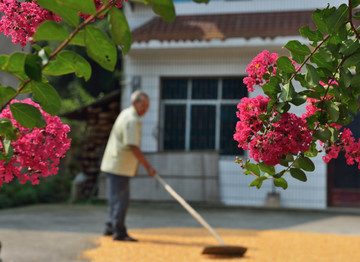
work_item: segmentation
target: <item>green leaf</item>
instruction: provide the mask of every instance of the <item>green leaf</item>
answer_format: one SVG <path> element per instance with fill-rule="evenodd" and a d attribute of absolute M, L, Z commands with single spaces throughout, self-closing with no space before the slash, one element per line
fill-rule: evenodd
<path fill-rule="evenodd" d="M 3 144 L 5 151 L 6 155 L 7 153 L 5 164 L 6 166 L 12 159 L 14 154 L 13 147 L 11 144 L 11 140 L 5 140 L 4 139 Z"/>
<path fill-rule="evenodd" d="M 276 111 L 282 114 L 288 112 L 291 107 L 289 103 L 287 102 L 281 102 L 283 103 L 278 103 L 276 106 Z"/>
<path fill-rule="evenodd" d="M 93 0 L 56 0 L 57 4 L 60 6 L 70 8 L 78 12 L 80 12 L 84 14 L 93 14 L 97 11 L 96 10 Z"/>
<path fill-rule="evenodd" d="M 273 182 L 276 187 L 280 187 L 284 189 L 284 190 L 287 189 L 288 185 L 286 180 L 284 178 L 280 177 L 281 178 L 274 178 L 274 181 Z"/>
<path fill-rule="evenodd" d="M 130 29 L 127 21 L 125 16 L 124 15 L 120 10 L 116 8 L 112 8 L 109 12 L 108 19 L 110 34 L 114 42 L 121 47 L 123 54 L 127 54 L 130 49 L 132 41 L 132 37 Z"/>
<path fill-rule="evenodd" d="M 0 135 L 6 139 L 9 140 L 15 140 L 16 136 L 16 129 L 12 124 L 11 120 L 10 120 L 6 118 L 0 118 Z"/>
<path fill-rule="evenodd" d="M 174 21 L 176 15 L 175 10 L 175 8 L 172 0 L 149 0 L 150 5 L 151 5 L 154 12 L 158 15 L 165 21 L 169 23 L 173 22 L 173 19 Z"/>
<path fill-rule="evenodd" d="M 250 163 L 246 163 L 246 165 L 245 166 L 247 170 L 258 176 L 260 176 L 260 172 L 259 167 L 257 164 Z"/>
<path fill-rule="evenodd" d="M 23 126 L 29 128 L 39 127 L 43 127 L 46 123 L 41 114 L 41 113 L 38 108 L 35 107 L 31 105 L 24 103 L 14 103 L 10 105 L 10 109 L 13 116 L 18 123 Z"/>
<path fill-rule="evenodd" d="M 74 27 L 78 26 L 80 20 L 79 17 L 78 12 L 70 8 L 58 4 L 56 0 L 37 0 L 36 2 L 43 8 L 49 10 L 53 12 L 62 18 L 63 18 L 66 23 L 70 26 Z M 66 0 L 62 1 L 65 2 L 65 1 Z"/>
<path fill-rule="evenodd" d="M 267 113 L 268 113 L 272 112 L 274 107 L 276 103 L 276 100 L 275 99 L 271 99 L 268 103 L 267 108 Z"/>
<path fill-rule="evenodd" d="M 85 30 L 85 42 L 88 56 L 91 58 L 106 70 L 113 71 L 117 62 L 117 52 L 116 48 L 114 44 L 103 31 L 93 26 L 87 26 Z M 101 52 L 98 51 L 101 50 Z"/>
<path fill-rule="evenodd" d="M 301 43 L 297 40 L 292 40 L 288 42 L 284 47 L 288 49 L 290 52 L 295 54 L 302 55 L 307 56 L 305 55 L 310 55 L 311 51 L 307 45 Z"/>
<path fill-rule="evenodd" d="M 92 70 L 90 64 L 81 56 L 71 51 L 66 50 L 60 52 L 57 56 L 56 60 L 50 62 L 48 66 L 44 70 L 44 74 L 51 75 L 62 75 L 75 72 L 77 77 L 84 77 L 85 81 L 87 81 L 90 79 Z"/>
<path fill-rule="evenodd" d="M 347 68 L 353 66 L 357 66 L 360 62 L 360 53 L 356 53 L 346 59 L 343 65 L 344 68 Z"/>
<path fill-rule="evenodd" d="M 296 94 L 295 90 L 291 82 L 286 84 L 285 84 L 282 89 L 280 99 L 281 97 L 282 101 L 287 102 L 292 101 L 292 100 Z"/>
<path fill-rule="evenodd" d="M 315 131 L 314 136 L 320 140 L 321 141 L 325 143 L 326 142 L 331 138 L 331 133 L 328 129 L 320 130 L 319 129 Z"/>
<path fill-rule="evenodd" d="M 69 45 L 72 45 L 85 46 L 85 42 L 84 38 L 85 36 L 85 32 L 84 30 L 80 30 L 75 36 L 74 39 L 73 37 L 69 43 Z"/>
<path fill-rule="evenodd" d="M 346 88 L 347 88 L 351 85 L 352 79 L 352 75 L 350 71 L 349 70 L 342 67 L 341 69 L 340 67 L 340 73 L 341 79 L 343 82 Z M 360 77 L 359 75 L 355 75 L 355 76 L 359 76 L 359 85 L 360 83 Z"/>
<path fill-rule="evenodd" d="M 314 142 L 313 141 L 308 151 L 306 153 L 305 151 L 305 156 L 310 157 L 315 157 L 319 154 L 318 153 L 316 146 L 316 143 Z"/>
<path fill-rule="evenodd" d="M 42 59 L 38 56 L 34 54 L 27 54 L 26 56 L 24 70 L 25 68 L 25 72 L 29 78 L 34 80 L 37 81 L 41 81 L 42 77 Z"/>
<path fill-rule="evenodd" d="M 328 114 L 331 120 L 331 121 L 336 122 L 339 118 L 339 107 L 335 104 L 332 102 L 328 100 L 325 100 L 324 103 L 325 103 L 325 107 L 326 111 Z"/>
<path fill-rule="evenodd" d="M 351 85 L 353 88 L 356 87 L 360 87 L 360 75 L 358 74 L 354 75 L 351 79 Z"/>
<path fill-rule="evenodd" d="M 339 28 L 345 24 L 348 14 L 348 7 L 346 4 L 342 4 L 335 12 L 333 12 L 327 20 L 326 22 L 327 28 L 331 31 L 336 32 Z"/>
<path fill-rule="evenodd" d="M 31 84 L 32 90 L 34 95 L 34 99 L 41 104 L 42 109 L 48 113 L 54 116 L 58 113 L 61 107 L 61 100 L 56 90 L 50 85 L 45 83 L 32 81 Z"/>
<path fill-rule="evenodd" d="M 307 71 L 305 75 L 305 79 L 308 83 L 309 87 L 315 88 L 318 84 L 319 86 L 319 77 L 317 72 L 314 66 L 310 65 L 311 64 L 306 64 Z"/>
<path fill-rule="evenodd" d="M 327 69 L 331 71 L 335 70 L 336 68 L 336 64 L 332 62 L 326 61 L 323 56 L 319 53 L 314 53 L 310 59 L 311 62 L 314 63 L 320 67 L 326 68 Z"/>
<path fill-rule="evenodd" d="M 66 40 L 69 36 L 69 34 L 65 27 L 61 25 L 61 24 L 51 20 L 48 20 L 40 24 L 33 37 L 34 42 L 35 41 L 45 40 L 54 41 L 62 41 Z"/>
<path fill-rule="evenodd" d="M 277 99 L 277 95 L 280 91 L 281 93 L 281 89 L 279 85 L 281 81 L 276 77 L 272 77 L 267 83 L 263 85 L 263 89 L 264 93 L 270 97 L 270 98 Z"/>
<path fill-rule="evenodd" d="M 360 46 L 358 39 L 349 39 L 347 40 L 341 44 L 340 51 L 340 52 L 346 56 L 348 56 L 352 54 L 357 51 Z"/>
<path fill-rule="evenodd" d="M 52 75 L 56 76 L 68 74 L 72 73 L 75 71 L 73 65 L 65 62 L 66 61 L 57 58 L 57 59 L 52 61 L 44 68 L 43 73 L 43 74 L 48 75 Z"/>
<path fill-rule="evenodd" d="M 13 88 L 8 86 L 6 87 L 5 87 L 0 84 L 0 105 L 2 105 L 9 100 L 15 97 L 16 96 L 16 92 Z"/>
<path fill-rule="evenodd" d="M 83 77 L 85 81 L 89 80 L 91 76 L 92 70 L 91 66 L 86 59 L 74 52 L 65 50 L 65 51 L 60 52 L 57 57 L 57 59 L 58 59 L 73 66 L 74 71 L 76 76 L 80 78 L 81 77 Z"/>
<path fill-rule="evenodd" d="M 275 167 L 273 166 L 269 166 L 262 162 L 258 164 L 260 165 L 259 166 L 262 172 L 263 171 L 264 173 L 268 173 L 270 175 L 274 175 L 275 173 Z"/>
<path fill-rule="evenodd" d="M 19 79 L 23 81 L 26 81 L 28 78 L 26 74 L 24 69 L 25 65 L 26 53 L 16 52 L 12 54 L 11 54 L 6 64 L 5 63 L 1 69 L 2 70 L 9 73 L 13 75 Z"/>
<path fill-rule="evenodd" d="M 312 172 L 313 171 L 315 170 L 315 166 L 311 159 L 307 157 L 301 156 L 294 162 L 294 167 L 303 169 L 303 170 Z"/>
<path fill-rule="evenodd" d="M 323 40 L 323 36 L 319 30 L 316 30 L 312 31 L 308 25 L 303 27 L 299 29 L 299 31 L 302 36 L 309 39 L 311 41 L 318 42 Z"/>
<path fill-rule="evenodd" d="M 326 11 L 317 9 L 317 10 L 314 11 L 312 15 L 313 20 L 320 31 L 325 34 L 329 34 L 329 31 L 324 14 L 324 12 Z"/>
<path fill-rule="evenodd" d="M 295 73 L 295 68 L 292 62 L 289 58 L 285 56 L 281 56 L 276 60 L 277 68 L 282 71 L 286 73 Z"/>
<path fill-rule="evenodd" d="M 10 56 L 4 55 L 0 55 L 0 69 L 2 70 L 3 67 L 7 64 L 9 57 Z"/>
<path fill-rule="evenodd" d="M 291 176 L 294 178 L 303 182 L 306 182 L 307 180 L 306 174 L 300 169 L 295 168 L 291 168 L 290 171 Z"/>
<path fill-rule="evenodd" d="M 352 0 L 352 8 L 354 8 L 358 6 L 359 4 L 360 6 L 360 0 Z"/>
<path fill-rule="evenodd" d="M 267 176 L 263 176 L 259 177 L 252 181 L 252 183 L 248 186 L 256 186 L 258 190 L 259 188 L 260 190 L 260 188 L 262 185 L 263 181 L 267 179 Z"/>

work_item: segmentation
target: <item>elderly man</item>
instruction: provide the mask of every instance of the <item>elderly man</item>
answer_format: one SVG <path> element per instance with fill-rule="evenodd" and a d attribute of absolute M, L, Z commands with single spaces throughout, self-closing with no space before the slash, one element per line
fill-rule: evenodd
<path fill-rule="evenodd" d="M 106 174 L 107 180 L 108 199 L 109 207 L 109 216 L 105 230 L 104 235 L 113 235 L 113 240 L 124 241 L 138 241 L 128 235 L 125 225 L 125 220 L 129 199 L 129 179 L 135 175 L 139 162 L 146 168 L 148 175 L 152 177 L 156 174 L 156 170 L 152 167 L 143 154 L 140 148 L 142 123 L 140 117 L 145 115 L 149 108 L 149 98 L 147 94 L 141 91 L 135 91 L 131 96 L 131 101 L 132 105 L 121 112 L 117 118 L 110 134 L 101 164 L 101 171 Z"/>

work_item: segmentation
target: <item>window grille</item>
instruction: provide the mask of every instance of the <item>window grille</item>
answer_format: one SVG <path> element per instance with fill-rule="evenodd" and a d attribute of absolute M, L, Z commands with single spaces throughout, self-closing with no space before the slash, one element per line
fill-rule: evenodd
<path fill-rule="evenodd" d="M 243 77 L 208 78 L 161 78 L 161 125 L 162 135 L 160 148 L 165 151 L 178 150 L 217 150 L 224 155 L 242 155 L 243 151 L 237 147 L 237 143 L 233 139 L 237 119 L 236 115 L 237 105 L 242 97 L 247 97 L 247 89 L 243 82 Z"/>

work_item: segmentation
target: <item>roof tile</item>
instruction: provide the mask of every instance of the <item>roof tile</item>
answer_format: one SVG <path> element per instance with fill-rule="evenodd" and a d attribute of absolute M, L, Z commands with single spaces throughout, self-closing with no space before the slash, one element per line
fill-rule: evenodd
<path fill-rule="evenodd" d="M 147 23 L 133 30 L 133 42 L 148 42 L 151 40 L 157 40 L 162 42 L 167 41 L 206 41 L 214 39 L 218 39 L 223 40 L 231 38 L 243 38 L 248 39 L 256 37 L 267 38 L 274 38 L 278 36 L 292 36 L 299 35 L 299 29 L 303 26 L 308 25 L 312 28 L 316 28 L 312 19 L 312 11 L 289 11 L 287 12 L 248 13 L 224 14 L 198 15 L 193 15 L 177 16 L 173 22 L 169 24 L 165 22 L 159 17 L 155 17 Z"/>

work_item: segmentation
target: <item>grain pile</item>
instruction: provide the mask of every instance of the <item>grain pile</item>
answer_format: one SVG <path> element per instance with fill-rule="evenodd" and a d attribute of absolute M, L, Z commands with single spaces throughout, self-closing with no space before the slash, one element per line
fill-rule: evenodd
<path fill-rule="evenodd" d="M 82 256 L 92 262 L 119 262 L 123 261 L 140 262 L 172 262 L 237 261 L 249 262 L 253 261 L 266 262 L 320 262 L 324 261 L 329 262 L 360 262 L 360 236 L 355 236 L 298 232 L 267 230 L 268 231 L 216 229 L 227 244 L 247 247 L 248 249 L 243 258 L 218 258 L 204 257 L 201 253 L 205 246 L 213 245 L 217 245 L 216 241 L 205 229 L 179 228 L 161 228 L 159 229 L 145 229 L 131 230 L 130 234 L 141 242 L 120 242 L 114 241 L 109 237 L 101 237 L 95 242 L 99 246 L 93 249 L 84 251 Z"/>

